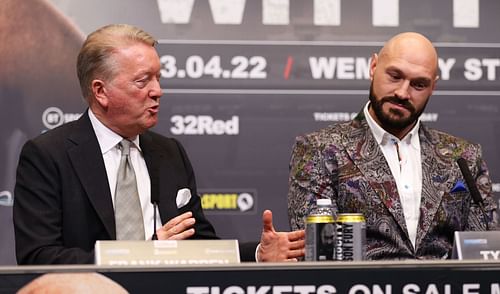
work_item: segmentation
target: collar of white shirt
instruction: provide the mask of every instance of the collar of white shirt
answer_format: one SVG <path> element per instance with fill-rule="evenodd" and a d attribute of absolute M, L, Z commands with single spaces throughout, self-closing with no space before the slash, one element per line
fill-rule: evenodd
<path fill-rule="evenodd" d="M 375 121 L 371 116 L 368 110 L 370 103 L 368 101 L 364 108 L 364 114 L 370 129 L 375 139 L 379 145 L 385 145 L 391 138 L 397 141 L 405 142 L 412 145 L 416 150 L 420 150 L 420 146 L 418 138 L 418 132 L 420 124 L 420 117 L 417 121 L 415 125 L 405 137 L 401 141 L 393 135 L 389 133 L 380 126 Z"/>
<path fill-rule="evenodd" d="M 104 154 L 116 146 L 124 138 L 119 135 L 104 125 L 93 113 L 89 107 L 88 113 L 91 123 L 96 135 L 102 154 Z M 141 150 L 139 142 L 139 136 L 136 136 L 132 141 L 135 146 L 139 150 Z"/>

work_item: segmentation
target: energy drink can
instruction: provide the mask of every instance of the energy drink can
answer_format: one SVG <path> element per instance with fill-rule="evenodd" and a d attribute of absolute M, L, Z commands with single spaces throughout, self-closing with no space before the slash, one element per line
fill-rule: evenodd
<path fill-rule="evenodd" d="M 336 225 L 335 260 L 346 261 L 360 261 L 365 259 L 366 245 L 366 223 L 363 214 L 359 213 L 343 213 L 338 215 Z"/>
<path fill-rule="evenodd" d="M 335 227 L 334 216 L 331 207 L 331 199 L 317 199 L 317 205 L 306 218 L 306 246 L 305 261 L 330 261 L 334 260 L 334 249 Z"/>

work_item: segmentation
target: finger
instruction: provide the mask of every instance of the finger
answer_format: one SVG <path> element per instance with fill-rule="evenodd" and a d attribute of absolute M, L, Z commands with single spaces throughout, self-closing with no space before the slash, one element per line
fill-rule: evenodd
<path fill-rule="evenodd" d="M 301 249 L 305 248 L 305 240 L 297 240 L 299 241 L 290 242 L 289 245 L 289 249 L 293 249 L 291 250 L 297 249 Z"/>
<path fill-rule="evenodd" d="M 188 211 L 189 212 L 184 213 L 173 218 L 168 221 L 163 227 L 165 230 L 169 230 L 173 228 L 175 226 L 180 223 L 184 220 L 188 219 L 192 217 L 192 212 Z"/>
<path fill-rule="evenodd" d="M 299 249 L 295 250 L 288 250 L 287 254 L 287 258 L 290 259 L 290 258 L 295 259 L 299 257 L 301 257 L 305 255 L 305 250 L 303 249 Z"/>
<path fill-rule="evenodd" d="M 263 230 L 264 232 L 269 231 L 275 232 L 273 231 L 275 231 L 273 226 L 272 213 L 270 210 L 265 210 L 263 213 L 262 217 L 263 225 Z"/>
<path fill-rule="evenodd" d="M 182 240 L 187 239 L 192 236 L 193 236 L 195 232 L 194 228 L 193 228 L 186 230 L 180 233 L 173 235 L 168 238 L 170 240 Z"/>
<path fill-rule="evenodd" d="M 299 231 L 294 231 L 287 233 L 289 242 L 290 241 L 293 241 L 300 240 L 305 238 L 305 230 L 297 230 Z"/>
<path fill-rule="evenodd" d="M 189 229 L 190 228 L 195 224 L 195 219 L 191 217 L 192 218 L 185 219 L 180 222 L 174 226 L 173 226 L 171 230 L 174 234 L 178 234 Z"/>

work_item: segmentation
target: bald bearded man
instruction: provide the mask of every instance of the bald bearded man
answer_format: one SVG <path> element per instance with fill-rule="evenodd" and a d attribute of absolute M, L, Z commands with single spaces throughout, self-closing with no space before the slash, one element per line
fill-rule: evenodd
<path fill-rule="evenodd" d="M 425 126 L 419 119 L 436 85 L 438 78 L 438 55 L 431 42 L 421 34 L 409 32 L 396 35 L 388 41 L 378 54 L 373 54 L 370 66 L 371 87 L 368 101 L 360 113 L 350 122 L 336 124 L 313 133 L 297 137 L 290 164 L 288 203 L 289 220 L 293 230 L 304 228 L 304 218 L 317 198 L 331 198 L 338 213 L 363 213 L 366 219 L 367 237 L 366 259 L 430 259 L 451 257 L 454 231 L 496 229 L 498 224 L 497 207 L 492 197 L 491 182 L 486 164 L 483 160 L 480 146 L 457 137 Z M 473 201 L 464 183 L 464 179 L 456 162 L 458 158 L 464 158 L 472 172 L 484 203 L 486 217 Z"/>

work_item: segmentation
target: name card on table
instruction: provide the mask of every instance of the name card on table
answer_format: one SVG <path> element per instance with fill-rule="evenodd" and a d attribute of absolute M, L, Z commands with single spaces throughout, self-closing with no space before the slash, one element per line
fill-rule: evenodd
<path fill-rule="evenodd" d="M 454 243 L 453 247 L 452 258 L 461 260 L 468 259 L 497 260 L 500 260 L 500 231 L 468 231 L 462 232 L 456 231 L 454 237 Z"/>
<path fill-rule="evenodd" d="M 174 265 L 202 265 L 229 264 L 240 263 L 240 258 L 239 249 L 237 240 L 161 240 L 156 241 L 97 241 L 95 247 L 95 265 L 123 266 L 151 266 Z"/>

